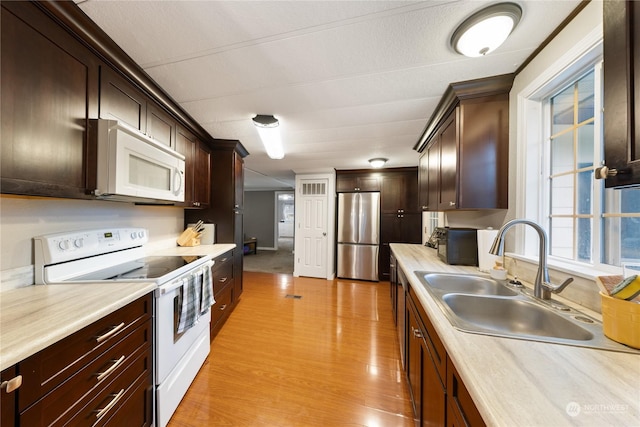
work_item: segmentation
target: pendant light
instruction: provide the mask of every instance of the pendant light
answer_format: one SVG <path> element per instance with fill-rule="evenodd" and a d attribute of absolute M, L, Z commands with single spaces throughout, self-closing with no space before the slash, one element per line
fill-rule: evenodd
<path fill-rule="evenodd" d="M 479 11 L 472 15 L 460 24 L 453 34 L 451 41 L 452 47 L 460 54 L 470 57 L 476 57 L 483 56 L 491 52 L 500 46 L 508 37 L 518 24 L 522 15 L 522 10 L 519 5 L 512 3 L 500 3 L 488 7 Z"/>

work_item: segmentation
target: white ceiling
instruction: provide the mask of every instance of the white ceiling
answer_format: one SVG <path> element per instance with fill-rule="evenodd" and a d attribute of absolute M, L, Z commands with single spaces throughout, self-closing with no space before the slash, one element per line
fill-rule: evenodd
<path fill-rule="evenodd" d="M 92 19 L 172 97 L 215 138 L 239 139 L 251 154 L 246 158 L 245 190 L 289 188 L 293 186 L 295 173 L 327 172 L 333 169 L 355 169 L 368 167 L 367 160 L 373 157 L 388 157 L 387 167 L 416 166 L 419 154 L 412 149 L 449 83 L 514 72 L 578 4 L 579 0 L 516 0 L 523 10 L 521 22 L 504 45 L 487 57 L 465 58 L 455 53 L 448 43 L 456 26 L 475 11 L 495 2 L 481 1 L 114 1 L 89 0 L 79 3 L 79 7 Z M 251 121 L 255 114 L 273 114 L 280 120 L 285 152 L 284 160 L 268 159 Z"/>

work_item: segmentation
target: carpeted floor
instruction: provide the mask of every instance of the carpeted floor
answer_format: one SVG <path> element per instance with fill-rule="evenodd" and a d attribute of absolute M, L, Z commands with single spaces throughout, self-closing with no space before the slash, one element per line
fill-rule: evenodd
<path fill-rule="evenodd" d="M 280 238 L 278 244 L 278 250 L 258 250 L 256 254 L 248 254 L 244 256 L 244 271 L 274 273 L 293 274 L 294 263 L 293 248 L 293 238 Z"/>

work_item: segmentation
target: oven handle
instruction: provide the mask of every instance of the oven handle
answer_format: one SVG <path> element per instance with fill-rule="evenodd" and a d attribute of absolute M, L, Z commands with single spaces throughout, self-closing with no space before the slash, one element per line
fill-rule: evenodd
<path fill-rule="evenodd" d="M 182 286 L 184 282 L 184 278 L 194 273 L 195 272 L 189 272 L 184 275 L 180 278 L 172 282 L 167 285 L 160 287 L 160 295 L 164 295 Z M 210 260 L 204 264 L 200 268 L 195 271 L 200 275 L 204 268 L 210 268 L 214 265 L 214 261 Z"/>

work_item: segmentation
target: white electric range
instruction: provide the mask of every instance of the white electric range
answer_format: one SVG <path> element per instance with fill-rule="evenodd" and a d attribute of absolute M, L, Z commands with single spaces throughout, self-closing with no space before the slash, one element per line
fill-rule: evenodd
<path fill-rule="evenodd" d="M 212 260 L 210 256 L 150 256 L 145 253 L 144 245 L 148 242 L 148 230 L 141 228 L 106 228 L 102 229 L 74 231 L 34 237 L 36 284 L 51 285 L 56 284 L 122 282 L 156 282 L 154 314 L 154 361 L 156 425 L 165 427 L 210 351 L 209 329 L 211 316 L 210 305 L 214 303 L 211 276 Z"/>

